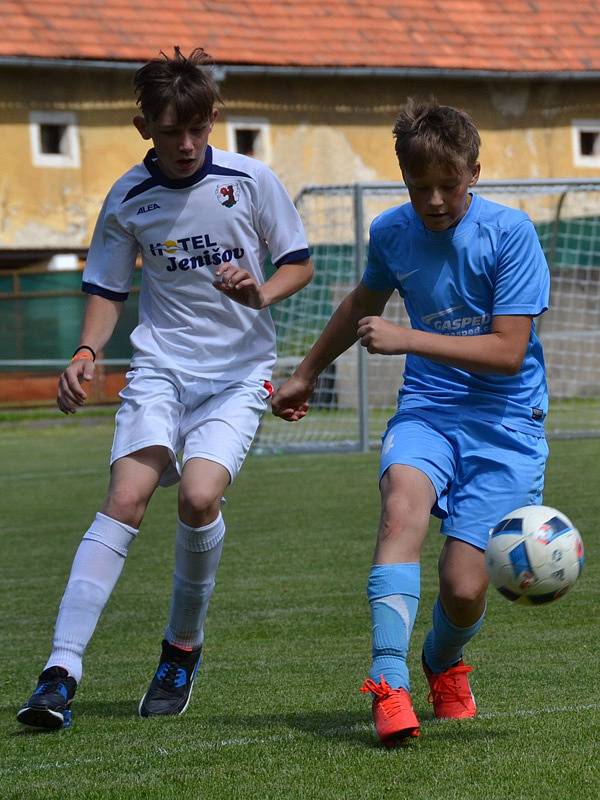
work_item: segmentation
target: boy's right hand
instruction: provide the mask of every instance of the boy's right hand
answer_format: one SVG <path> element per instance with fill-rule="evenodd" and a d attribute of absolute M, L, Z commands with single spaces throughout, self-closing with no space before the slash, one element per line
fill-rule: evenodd
<path fill-rule="evenodd" d="M 94 375 L 95 365 L 92 360 L 84 359 L 71 362 L 61 375 L 58 382 L 57 403 L 60 410 L 65 414 L 74 413 L 85 403 L 87 396 L 81 385 L 83 381 L 91 381 Z"/>
<path fill-rule="evenodd" d="M 314 390 L 314 383 L 301 378 L 297 376 L 293 376 L 276 390 L 271 399 L 271 408 L 273 414 L 287 421 L 299 421 L 307 414 L 309 407 L 308 401 Z"/>

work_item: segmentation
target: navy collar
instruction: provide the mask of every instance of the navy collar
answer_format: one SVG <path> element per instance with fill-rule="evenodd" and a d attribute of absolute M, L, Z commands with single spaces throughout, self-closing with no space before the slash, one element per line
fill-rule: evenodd
<path fill-rule="evenodd" d="M 187 188 L 199 182 L 207 175 L 211 168 L 212 164 L 212 148 L 207 144 L 204 161 L 202 165 L 194 174 L 187 178 L 179 179 L 172 179 L 168 177 L 163 173 L 158 165 L 156 154 L 154 148 L 150 149 L 144 159 L 143 163 L 150 174 L 159 184 L 168 188 L 175 189 Z"/>

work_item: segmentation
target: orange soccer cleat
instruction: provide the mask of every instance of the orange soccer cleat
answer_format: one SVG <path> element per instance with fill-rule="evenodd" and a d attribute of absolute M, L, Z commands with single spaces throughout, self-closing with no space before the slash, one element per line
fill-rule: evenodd
<path fill-rule="evenodd" d="M 468 675 L 473 670 L 472 666 L 464 664 L 462 660 L 452 667 L 438 674 L 431 672 L 423 657 L 422 661 L 423 667 L 430 689 L 428 700 L 433 706 L 435 717 L 439 719 L 459 719 L 475 717 L 477 712 L 475 700 L 469 684 Z"/>
<path fill-rule="evenodd" d="M 414 711 L 410 695 L 404 688 L 392 689 L 382 675 L 380 680 L 377 684 L 370 678 L 366 679 L 360 689 L 362 693 L 370 692 L 374 695 L 372 709 L 373 718 L 377 735 L 381 741 L 386 747 L 391 748 L 404 743 L 410 738 L 419 736 L 419 722 Z"/>

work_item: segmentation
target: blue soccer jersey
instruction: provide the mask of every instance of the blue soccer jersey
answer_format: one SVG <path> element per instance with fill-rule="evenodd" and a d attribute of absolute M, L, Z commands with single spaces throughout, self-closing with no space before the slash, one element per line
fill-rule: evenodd
<path fill-rule="evenodd" d="M 428 231 L 409 203 L 388 210 L 376 218 L 371 226 L 368 259 L 362 282 L 372 290 L 397 289 L 403 298 L 412 328 L 428 332 L 455 336 L 482 335 L 490 332 L 492 317 L 502 315 L 539 315 L 549 308 L 549 270 L 534 227 L 526 214 L 474 195 L 467 212 L 456 227 L 440 232 Z M 542 423 L 547 411 L 548 400 L 542 347 L 532 324 L 527 350 L 520 372 L 511 376 L 470 372 L 411 354 L 407 354 L 403 385 L 399 397 L 400 408 L 464 406 L 480 417 L 502 422 L 516 429 L 542 434 Z"/>

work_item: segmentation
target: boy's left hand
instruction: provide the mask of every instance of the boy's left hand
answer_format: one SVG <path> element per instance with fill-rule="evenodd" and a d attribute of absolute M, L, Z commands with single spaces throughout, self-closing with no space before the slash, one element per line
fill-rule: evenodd
<path fill-rule="evenodd" d="M 406 337 L 407 330 L 396 324 L 377 316 L 369 316 L 359 319 L 357 333 L 361 345 L 365 347 L 369 353 L 374 353 L 389 355 L 405 353 L 407 344 Z"/>
<path fill-rule="evenodd" d="M 223 267 L 216 272 L 216 280 L 212 282 L 214 287 L 233 300 L 245 306 L 255 309 L 263 309 L 266 305 L 265 299 L 262 291 L 262 287 L 257 284 L 255 279 L 247 270 L 230 266 Z"/>

